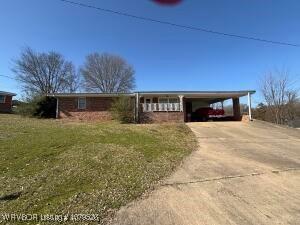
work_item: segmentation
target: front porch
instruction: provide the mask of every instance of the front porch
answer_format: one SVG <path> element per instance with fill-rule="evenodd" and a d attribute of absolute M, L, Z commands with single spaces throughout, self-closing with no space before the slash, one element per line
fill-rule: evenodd
<path fill-rule="evenodd" d="M 162 96 L 141 96 L 140 99 L 140 105 L 143 113 L 144 112 L 183 112 L 184 109 L 183 104 L 183 97 L 182 95 L 178 96 L 170 96 L 166 95 L 164 96 L 160 95 Z"/>
<path fill-rule="evenodd" d="M 144 94 L 139 96 L 139 102 L 138 106 L 139 110 L 139 118 L 140 122 L 146 123 L 159 122 L 184 122 L 184 115 L 183 110 L 184 112 L 183 96 L 169 95 L 144 95 Z"/>

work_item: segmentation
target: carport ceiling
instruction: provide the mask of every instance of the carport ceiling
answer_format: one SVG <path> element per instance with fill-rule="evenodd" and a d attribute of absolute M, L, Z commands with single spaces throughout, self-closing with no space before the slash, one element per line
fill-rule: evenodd
<path fill-rule="evenodd" d="M 204 102 L 209 104 L 213 104 L 219 102 L 225 101 L 230 99 L 232 98 L 186 98 L 186 100 L 184 101 L 189 102 L 199 101 Z"/>

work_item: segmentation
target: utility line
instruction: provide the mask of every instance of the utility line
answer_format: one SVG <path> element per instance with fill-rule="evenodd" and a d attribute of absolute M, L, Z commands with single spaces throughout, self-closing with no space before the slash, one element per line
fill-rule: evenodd
<path fill-rule="evenodd" d="M 19 81 L 17 78 L 11 77 L 7 75 L 0 74 L 0 77 L 3 77 L 8 78 L 14 80 Z"/>
<path fill-rule="evenodd" d="M 132 18 L 145 21 L 167 25 L 179 28 L 197 31 L 209 33 L 217 35 L 225 36 L 242 39 L 263 42 L 273 44 L 288 46 L 296 47 L 300 47 L 300 45 L 298 44 L 291 43 L 287 42 L 277 41 L 265 39 L 254 37 L 241 35 L 230 33 L 226 33 L 208 29 L 204 28 L 186 25 L 178 24 L 166 21 L 155 19 L 148 17 L 144 17 L 131 14 L 119 11 L 103 8 L 79 2 L 77 2 L 69 0 L 57 0 L 59 1 L 70 4 L 74 6 L 76 6 L 93 9 L 100 11 L 118 15 Z"/>

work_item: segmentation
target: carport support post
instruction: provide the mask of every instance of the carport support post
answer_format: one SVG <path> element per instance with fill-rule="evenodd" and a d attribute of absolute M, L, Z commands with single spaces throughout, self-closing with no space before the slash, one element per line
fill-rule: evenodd
<path fill-rule="evenodd" d="M 248 92 L 248 104 L 249 116 L 249 120 L 252 121 L 252 113 L 251 106 L 252 108 L 251 104 L 252 106 L 251 101 L 251 94 L 252 93 Z"/>
<path fill-rule="evenodd" d="M 233 112 L 234 120 L 239 121 L 241 120 L 240 105 L 239 98 L 232 98 L 233 104 Z"/>

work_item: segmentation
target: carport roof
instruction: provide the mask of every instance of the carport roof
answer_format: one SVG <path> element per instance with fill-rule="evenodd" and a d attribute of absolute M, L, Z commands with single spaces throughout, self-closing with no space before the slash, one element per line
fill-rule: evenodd
<path fill-rule="evenodd" d="M 257 91 L 254 90 L 244 90 L 240 91 L 148 91 L 136 92 L 142 95 L 182 95 L 187 98 L 218 98 L 222 99 L 238 97 L 242 97 L 248 95 L 248 93 L 253 94 Z"/>

